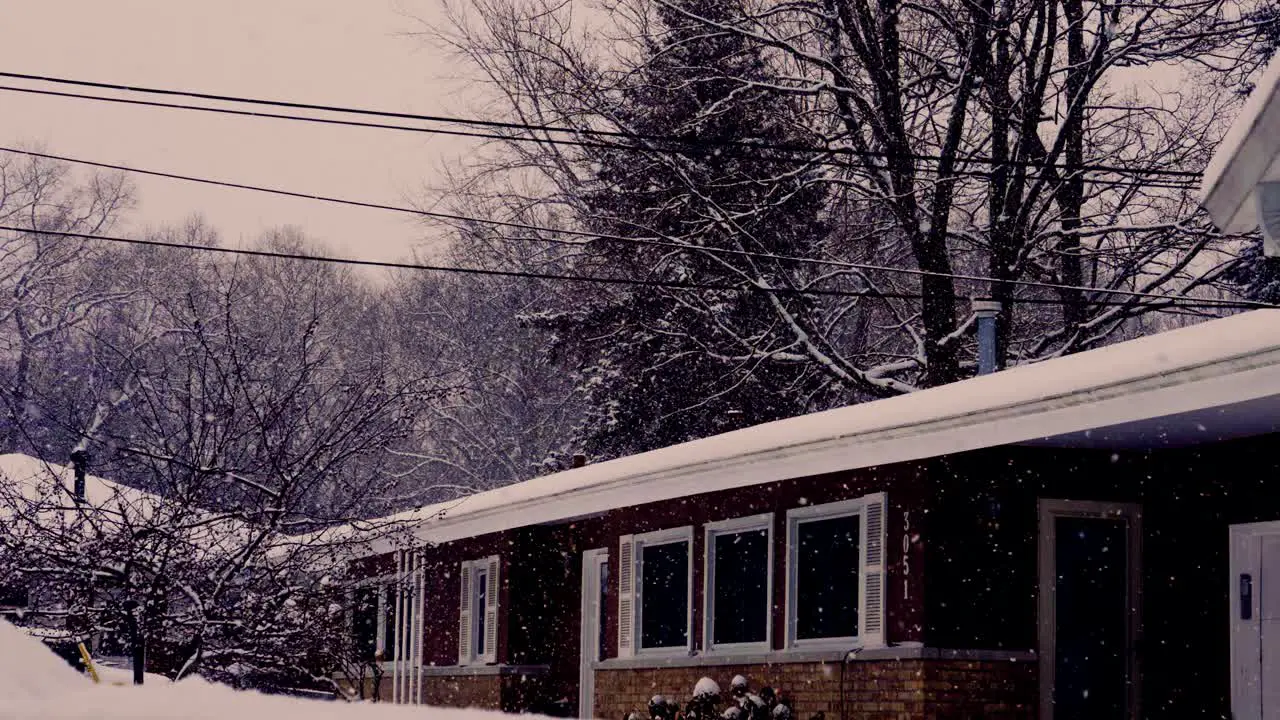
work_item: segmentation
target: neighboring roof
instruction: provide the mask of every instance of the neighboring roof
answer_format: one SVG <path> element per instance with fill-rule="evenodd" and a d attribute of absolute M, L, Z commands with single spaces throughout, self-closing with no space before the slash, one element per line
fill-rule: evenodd
<path fill-rule="evenodd" d="M 1213 408 L 1251 404 L 1265 398 L 1280 398 L 1280 310 L 1260 310 L 897 397 L 764 424 L 695 441 L 546 476 L 390 517 L 413 525 L 417 541 L 442 542 L 523 526 L 563 521 L 618 508 L 793 478 L 916 460 L 996 446 L 1064 438 L 1096 428 L 1109 428 Z M 1280 414 L 1268 413 L 1244 433 L 1271 431 Z M 372 542 L 369 553 L 385 552 L 393 547 L 389 541 Z"/>
<path fill-rule="evenodd" d="M 46 462 L 38 458 L 23 454 L 12 453 L 0 455 L 0 482 L 26 501 L 47 503 L 60 502 L 67 512 L 73 512 L 74 470 L 69 466 Z M 117 512 L 123 507 L 132 512 L 152 512 L 161 500 L 158 496 L 93 475 L 85 475 L 85 503 L 92 508 Z M 5 509 L 0 504 L 0 515 Z M 7 496 L 0 493 L 0 500 Z"/>
<path fill-rule="evenodd" d="M 28 492 L 40 492 L 52 478 L 58 478 L 69 494 L 76 488 L 76 473 L 69 466 L 43 460 L 16 452 L 0 456 L 0 474 L 11 482 L 20 484 Z M 84 496 L 90 505 L 103 505 L 120 495 L 136 500 L 147 497 L 148 493 L 93 475 L 84 475 Z M 35 498 L 39 496 L 24 493 L 24 497 Z"/>
<path fill-rule="evenodd" d="M 2 454 L 0 458 L 0 521 L 12 520 L 15 507 L 22 506 L 21 513 L 30 515 L 29 520 L 44 523 L 46 518 L 73 522 L 81 512 L 98 513 L 97 517 L 104 520 L 102 527 L 111 528 L 111 522 L 136 524 L 147 521 L 158 521 L 166 516 L 156 514 L 166 506 L 164 497 L 93 475 L 85 475 L 85 508 L 78 508 L 73 500 L 74 482 L 73 468 L 23 454 Z M 207 550 L 233 550 L 245 542 L 252 525 L 241 520 L 198 508 L 184 508 L 180 514 L 186 522 L 184 532 L 187 540 Z M 197 518 L 203 518 L 204 522 L 193 522 Z M 171 510 L 178 506 L 168 505 Z"/>
<path fill-rule="evenodd" d="M 1227 233 L 1248 232 L 1258 227 L 1257 212 L 1253 191 L 1258 182 L 1264 180 L 1280 180 L 1280 56 L 1277 56 L 1258 79 L 1252 92 L 1204 172 L 1201 189 L 1203 205 L 1219 228 Z"/>

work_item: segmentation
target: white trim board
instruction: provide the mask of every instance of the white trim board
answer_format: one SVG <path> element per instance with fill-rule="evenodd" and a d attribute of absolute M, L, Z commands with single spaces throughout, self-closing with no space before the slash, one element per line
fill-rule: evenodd
<path fill-rule="evenodd" d="M 1280 151 L 1280 57 L 1276 57 L 1262 74 L 1204 172 L 1201 191 L 1202 203 L 1217 227 L 1227 233 L 1249 232 L 1259 225 L 1254 191 L 1260 181 L 1276 178 Z"/>
<path fill-rule="evenodd" d="M 439 543 L 626 507 L 789 479 L 911 461 L 974 450 L 1032 441 L 1280 395 L 1280 310 L 1258 310 L 1095 350 L 888 399 L 765 424 L 637 455 L 562 472 L 389 518 L 410 524 L 416 542 Z M 394 550 L 397 538 L 384 538 L 365 545 L 368 555 Z"/>

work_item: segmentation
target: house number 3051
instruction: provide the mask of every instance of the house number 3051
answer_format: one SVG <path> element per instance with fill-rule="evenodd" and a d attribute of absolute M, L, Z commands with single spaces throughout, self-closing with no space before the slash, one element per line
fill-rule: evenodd
<path fill-rule="evenodd" d="M 903 599 L 909 599 L 909 553 L 911 541 L 910 511 L 904 511 L 904 532 L 902 537 L 903 567 Z"/>

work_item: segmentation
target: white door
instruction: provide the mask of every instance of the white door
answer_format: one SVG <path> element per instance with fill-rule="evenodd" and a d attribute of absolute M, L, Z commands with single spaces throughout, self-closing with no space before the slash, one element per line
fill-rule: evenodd
<path fill-rule="evenodd" d="M 1231 526 L 1230 555 L 1231 574 L 1229 591 L 1231 616 L 1230 635 L 1232 662 L 1231 691 L 1233 716 L 1237 720 L 1280 720 L 1280 521 Z"/>
<path fill-rule="evenodd" d="M 596 549 L 583 552 L 582 577 L 581 623 L 579 718 L 589 718 L 593 715 L 594 697 L 594 664 L 605 658 L 603 643 L 605 637 L 604 626 L 604 611 L 608 582 L 608 549 Z"/>

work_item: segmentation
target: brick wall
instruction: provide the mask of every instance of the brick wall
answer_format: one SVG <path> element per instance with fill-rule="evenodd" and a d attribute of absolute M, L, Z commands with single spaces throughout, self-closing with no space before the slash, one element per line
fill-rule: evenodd
<path fill-rule="evenodd" d="M 964 720 L 980 718 L 998 720 L 1034 720 L 1038 689 L 1034 662 L 917 660 L 855 662 L 847 667 L 844 683 L 847 718 L 841 717 L 840 664 L 819 662 L 758 665 L 599 670 L 596 674 L 595 717 L 605 720 L 621 720 L 631 711 L 645 712 L 650 698 L 657 693 L 686 702 L 697 679 L 706 676 L 716 680 L 727 694 L 731 678 L 738 673 L 747 677 L 753 691 L 767 685 L 791 700 L 798 720 L 808 720 L 821 711 L 827 720 Z"/>
<path fill-rule="evenodd" d="M 453 707 L 470 707 L 497 710 L 502 709 L 502 677 L 498 675 L 480 675 L 478 676 L 432 676 L 424 680 L 424 701 L 427 705 Z"/>

